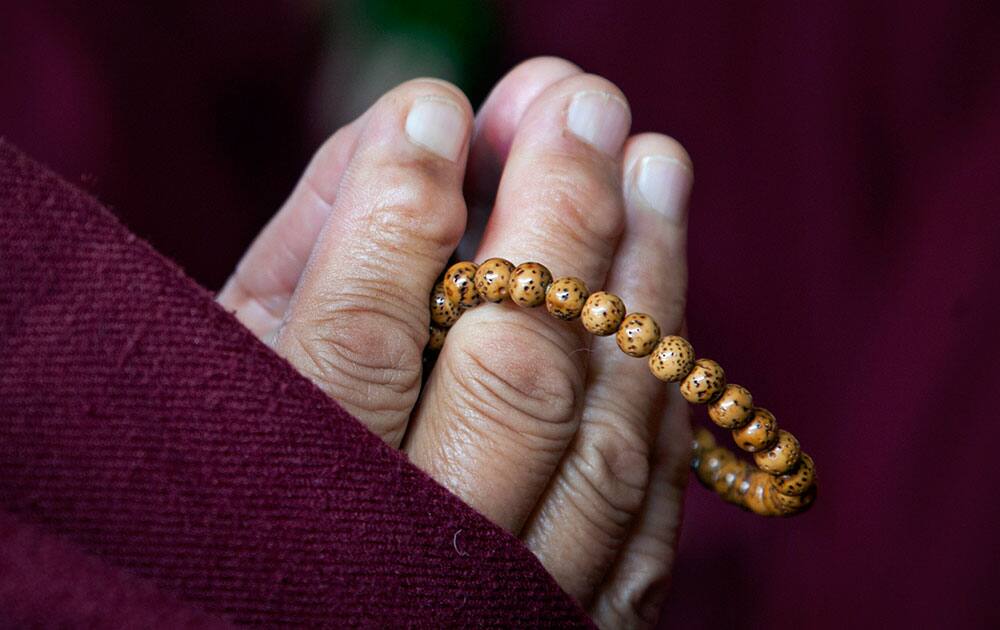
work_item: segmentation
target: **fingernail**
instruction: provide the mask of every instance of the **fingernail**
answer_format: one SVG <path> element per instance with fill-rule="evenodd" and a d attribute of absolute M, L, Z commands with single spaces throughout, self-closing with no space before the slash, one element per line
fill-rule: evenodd
<path fill-rule="evenodd" d="M 647 206 L 660 213 L 670 220 L 677 222 L 681 221 L 686 213 L 687 201 L 693 180 L 692 171 L 686 163 L 673 157 L 663 156 L 646 156 L 641 159 L 637 166 L 634 184 L 639 195 Z"/>
<path fill-rule="evenodd" d="M 614 156 L 620 151 L 630 127 L 630 113 L 625 103 L 619 98 L 604 92 L 587 91 L 578 93 L 573 97 L 567 115 L 567 126 L 573 134 L 607 154 Z"/>
<path fill-rule="evenodd" d="M 438 97 L 428 97 L 416 101 L 411 107 L 405 123 L 405 132 L 412 142 L 450 161 L 456 161 L 465 142 L 467 121 L 460 108 L 449 100 Z"/>

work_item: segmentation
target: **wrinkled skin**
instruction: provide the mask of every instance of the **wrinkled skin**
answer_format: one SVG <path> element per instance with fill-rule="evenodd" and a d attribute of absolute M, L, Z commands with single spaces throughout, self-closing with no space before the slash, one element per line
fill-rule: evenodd
<path fill-rule="evenodd" d="M 491 520 L 519 536 L 567 592 L 578 600 L 601 627 L 645 627 L 653 622 L 665 596 L 672 565 L 690 437 L 687 409 L 676 389 L 651 377 L 645 360 L 628 357 L 617 349 L 612 338 L 591 338 L 580 326 L 510 304 L 483 304 L 465 313 L 452 329 L 425 386 L 421 389 L 421 354 L 428 337 L 428 295 L 457 247 L 461 257 L 479 262 L 493 256 L 546 264 L 556 276 L 579 276 L 593 292 L 601 288 L 621 296 L 629 310 L 653 314 L 666 335 L 682 327 L 686 284 L 686 205 L 692 181 L 691 159 L 674 139 L 654 133 L 631 134 L 627 97 L 612 83 L 557 58 L 537 58 L 519 65 L 500 81 L 475 117 L 467 99 L 455 86 L 429 78 L 410 81 L 386 93 L 358 119 L 335 133 L 317 152 L 291 196 L 253 244 L 218 297 L 241 321 L 389 444 L 404 449 L 410 460 Z"/>

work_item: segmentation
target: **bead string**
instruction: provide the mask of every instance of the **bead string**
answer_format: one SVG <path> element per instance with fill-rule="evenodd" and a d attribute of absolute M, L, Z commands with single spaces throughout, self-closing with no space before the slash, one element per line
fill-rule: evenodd
<path fill-rule="evenodd" d="M 628 313 L 620 297 L 603 291 L 590 294 L 583 280 L 573 277 L 553 278 L 547 267 L 533 261 L 515 266 L 503 258 L 491 258 L 479 265 L 466 261 L 452 265 L 430 295 L 431 322 L 428 349 L 440 350 L 448 330 L 466 310 L 484 301 L 499 303 L 508 299 L 527 309 L 544 304 L 551 315 L 566 322 L 579 318 L 586 331 L 598 336 L 615 335 L 618 347 L 625 353 L 636 358 L 647 357 L 650 370 L 655 377 L 667 383 L 680 382 L 680 394 L 690 403 L 707 405 L 709 418 L 719 427 L 729 430 L 738 447 L 753 455 L 756 466 L 738 458 L 733 452 L 716 444 L 712 435 L 704 429 L 696 430 L 691 466 L 700 483 L 719 494 L 724 500 L 764 516 L 792 515 L 806 510 L 816 497 L 815 467 L 812 458 L 801 450 L 798 440 L 789 432 L 779 428 L 772 412 L 754 405 L 752 395 L 745 387 L 727 382 L 723 368 L 712 359 L 696 358 L 692 345 L 680 335 L 661 336 L 659 324 L 645 313 Z"/>

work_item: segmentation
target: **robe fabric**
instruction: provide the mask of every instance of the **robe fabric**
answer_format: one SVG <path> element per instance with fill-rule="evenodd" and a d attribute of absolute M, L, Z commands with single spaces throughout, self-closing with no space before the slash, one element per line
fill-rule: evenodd
<path fill-rule="evenodd" d="M 282 626 L 589 626 L 588 618 L 517 539 L 489 522 L 386 445 L 251 334 L 183 272 L 123 227 L 96 200 L 52 175 L 5 142 L 0 144 L 0 626 L 215 627 L 229 622 Z"/>

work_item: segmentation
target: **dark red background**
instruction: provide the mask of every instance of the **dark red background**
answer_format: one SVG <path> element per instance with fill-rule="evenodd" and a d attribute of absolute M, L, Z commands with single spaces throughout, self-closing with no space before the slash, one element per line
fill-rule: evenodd
<path fill-rule="evenodd" d="M 836 8 L 803 3 L 663 3 L 651 2 L 513 3 L 499 6 L 507 62 L 542 53 L 562 55 L 615 81 L 631 99 L 636 129 L 668 132 L 682 141 L 695 159 L 697 184 L 692 206 L 690 324 L 699 352 L 724 359 L 728 371 L 769 405 L 817 459 L 823 485 L 819 503 L 807 517 L 769 522 L 732 510 L 698 487 L 691 488 L 666 624 L 687 627 L 830 627 L 887 625 L 982 627 L 1000 624 L 994 593 L 1000 585 L 995 531 L 1000 515 L 990 476 L 1000 427 L 992 392 L 1000 378 L 998 300 L 1000 261 L 1000 46 L 1000 9 L 981 2 L 837 3 Z M 278 206 L 319 138 L 314 136 L 306 104 L 320 43 L 318 8 L 264 3 L 172 3 L 155 8 L 92 2 L 85 9 L 55 2 L 0 4 L 0 134 L 113 205 L 128 224 L 210 287 L 218 287 L 262 222 Z"/>

